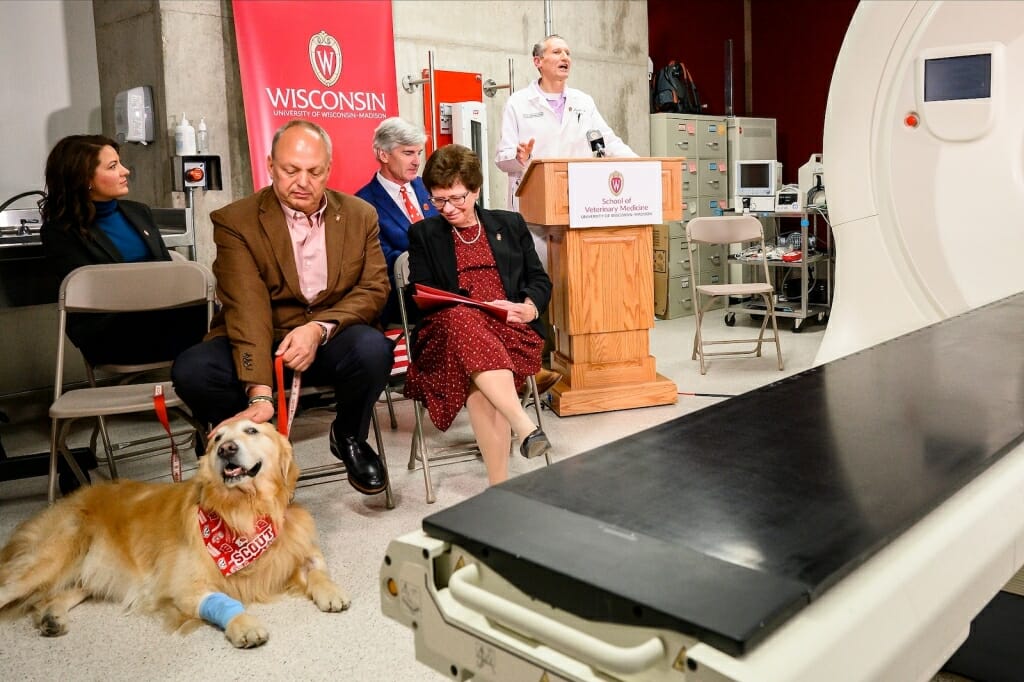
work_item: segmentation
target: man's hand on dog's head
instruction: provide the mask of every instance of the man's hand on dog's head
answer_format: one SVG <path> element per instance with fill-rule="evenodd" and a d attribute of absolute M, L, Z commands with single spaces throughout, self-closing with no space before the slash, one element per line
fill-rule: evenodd
<path fill-rule="evenodd" d="M 211 436 L 226 424 L 240 420 L 247 419 L 255 423 L 262 423 L 270 421 L 275 416 L 276 410 L 273 402 L 259 401 L 251 404 L 244 410 L 218 424 L 212 429 L 208 435 Z"/>

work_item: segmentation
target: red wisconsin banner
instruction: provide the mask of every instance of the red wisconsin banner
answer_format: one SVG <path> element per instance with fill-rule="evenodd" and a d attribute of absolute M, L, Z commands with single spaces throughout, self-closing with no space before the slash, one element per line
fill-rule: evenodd
<path fill-rule="evenodd" d="M 351 193 L 365 184 L 378 167 L 372 152 L 373 131 L 382 119 L 398 114 L 391 4 L 391 0 L 233 0 L 233 7 L 243 96 L 254 185 L 260 188 L 270 183 L 266 163 L 274 131 L 284 123 L 295 118 L 307 119 L 325 128 L 333 142 L 333 165 L 328 187 Z"/>

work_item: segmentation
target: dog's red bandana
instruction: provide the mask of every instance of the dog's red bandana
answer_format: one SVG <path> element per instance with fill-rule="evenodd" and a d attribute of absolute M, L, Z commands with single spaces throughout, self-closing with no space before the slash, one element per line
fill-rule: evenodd
<path fill-rule="evenodd" d="M 198 520 L 203 542 L 218 568 L 224 576 L 229 576 L 258 559 L 277 537 L 275 528 L 269 517 L 263 517 L 256 522 L 255 533 L 252 538 L 240 537 L 233 532 L 214 511 L 204 511 L 201 507 L 198 511 Z"/>

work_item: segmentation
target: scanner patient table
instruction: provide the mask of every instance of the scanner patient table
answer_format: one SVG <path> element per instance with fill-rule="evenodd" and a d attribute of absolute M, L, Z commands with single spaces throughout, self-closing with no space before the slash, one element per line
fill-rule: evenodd
<path fill-rule="evenodd" d="M 392 541 L 380 571 L 384 614 L 413 628 L 418 659 L 454 679 L 533 680 L 928 680 L 963 641 L 973 618 L 1024 562 L 1024 296 L 1018 294 L 823 365 L 504 483 L 423 520 L 423 530 Z"/>

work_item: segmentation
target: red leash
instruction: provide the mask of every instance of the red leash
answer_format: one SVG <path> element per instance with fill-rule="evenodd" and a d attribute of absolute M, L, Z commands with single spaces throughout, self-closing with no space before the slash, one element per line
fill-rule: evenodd
<path fill-rule="evenodd" d="M 286 398 L 284 387 L 284 362 L 282 356 L 276 356 L 275 361 L 275 376 L 278 389 L 278 431 L 287 438 L 297 409 L 301 384 L 301 372 L 294 372 L 290 391 L 290 396 Z"/>
<path fill-rule="evenodd" d="M 171 466 L 172 480 L 175 482 L 181 482 L 181 463 L 179 454 L 170 427 L 164 394 L 162 385 L 158 384 L 154 386 L 154 397 L 153 395 L 154 407 L 158 418 L 169 437 L 171 450 Z"/>

